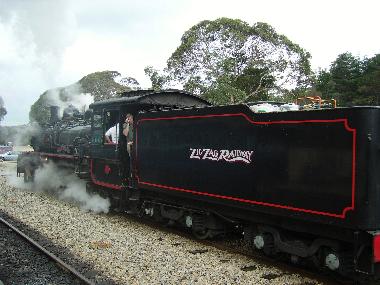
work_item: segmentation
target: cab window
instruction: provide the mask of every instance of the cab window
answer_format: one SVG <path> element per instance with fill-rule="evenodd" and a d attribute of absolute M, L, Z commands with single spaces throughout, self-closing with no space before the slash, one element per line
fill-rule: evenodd
<path fill-rule="evenodd" d="M 94 145 L 98 145 L 103 143 L 103 138 L 104 136 L 102 124 L 102 113 L 100 112 L 94 112 L 93 114 L 92 129 L 93 127 L 92 140 L 92 144 Z"/>
<path fill-rule="evenodd" d="M 104 144 L 118 144 L 119 137 L 120 133 L 119 114 L 119 110 L 108 110 L 104 112 L 104 127 L 105 125 L 104 132 Z"/>

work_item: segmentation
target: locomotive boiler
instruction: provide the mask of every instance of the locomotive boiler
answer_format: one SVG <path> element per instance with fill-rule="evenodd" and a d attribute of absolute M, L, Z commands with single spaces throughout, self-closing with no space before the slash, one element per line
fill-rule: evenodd
<path fill-rule="evenodd" d="M 91 111 L 81 112 L 75 106 L 70 105 L 63 110 L 62 118 L 58 117 L 59 110 L 59 106 L 50 106 L 50 121 L 41 126 L 33 134 L 30 143 L 34 150 L 33 152 L 27 152 L 19 155 L 17 162 L 17 176 L 23 173 L 25 182 L 34 180 L 34 175 L 36 170 L 49 160 L 58 164 L 62 167 L 69 168 L 80 174 L 82 168 L 87 168 L 86 164 L 87 160 L 83 158 L 88 157 L 91 131 Z"/>
<path fill-rule="evenodd" d="M 46 159 L 71 163 L 75 171 L 88 181 L 88 187 L 111 197 L 114 208 L 134 214 L 150 216 L 156 220 L 179 224 L 189 229 L 199 238 L 209 238 L 237 228 L 242 229 L 246 243 L 269 256 L 280 254 L 287 256 L 293 261 L 307 260 L 320 268 L 325 268 L 351 278 L 364 281 L 380 279 L 380 189 L 379 164 L 380 134 L 378 130 L 380 119 L 380 107 L 358 107 L 260 113 L 254 113 L 248 105 L 212 106 L 203 99 L 182 91 L 172 90 L 158 92 L 144 90 L 125 93 L 124 97 L 97 102 L 91 105 L 91 125 L 83 125 L 90 133 L 90 142 L 76 145 L 68 140 L 70 151 L 62 152 L 61 140 L 57 140 L 48 148 L 40 148 L 32 154 L 38 161 L 34 166 L 28 165 L 30 176 Z M 122 131 L 123 121 L 127 113 L 134 117 L 132 152 L 127 152 L 127 142 Z M 118 131 L 118 143 L 106 143 L 105 133 L 113 125 Z"/>
<path fill-rule="evenodd" d="M 59 106 L 51 106 L 50 111 L 51 115 L 50 122 L 42 126 L 41 130 L 32 137 L 31 141 L 31 145 L 35 151 L 39 151 L 49 153 L 55 153 L 68 154 L 72 155 L 78 152 L 81 147 L 80 146 L 85 144 L 87 147 L 90 140 L 91 124 L 91 116 L 90 112 L 85 112 L 81 113 L 78 109 L 71 105 L 70 105 L 63 110 L 63 115 L 61 119 L 58 118 Z"/>

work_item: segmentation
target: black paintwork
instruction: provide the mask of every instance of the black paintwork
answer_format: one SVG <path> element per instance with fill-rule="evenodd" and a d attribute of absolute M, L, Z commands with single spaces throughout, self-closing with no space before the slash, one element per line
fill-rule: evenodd
<path fill-rule="evenodd" d="M 327 110 L 258 114 L 254 114 L 244 105 L 177 111 L 147 113 L 139 116 L 136 126 L 136 162 L 140 188 L 146 188 L 203 200 L 227 206 L 322 223 L 335 224 L 354 229 L 379 229 L 380 217 L 376 210 L 379 199 L 377 192 L 378 182 L 377 175 L 368 176 L 378 168 L 377 149 L 379 145 L 377 126 L 379 119 L 379 108 L 347 108 Z M 234 150 L 253 151 L 252 163 L 235 163 L 205 159 L 190 159 L 192 149 Z M 369 171 L 368 163 L 373 165 Z"/>
<path fill-rule="evenodd" d="M 113 106 L 130 105 L 139 105 L 139 109 L 143 109 L 144 105 L 149 106 L 165 106 L 190 107 L 199 107 L 210 106 L 211 104 L 205 100 L 201 98 L 184 91 L 177 90 L 173 89 L 174 90 L 164 90 L 160 91 L 148 90 L 144 90 L 130 91 L 122 93 L 122 97 L 115 98 L 109 99 L 105 101 L 99 101 L 92 104 L 89 107 L 93 109 Z"/>

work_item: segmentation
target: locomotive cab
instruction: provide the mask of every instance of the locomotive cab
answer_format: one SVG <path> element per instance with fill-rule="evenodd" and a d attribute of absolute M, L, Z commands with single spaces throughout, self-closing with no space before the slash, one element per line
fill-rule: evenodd
<path fill-rule="evenodd" d="M 126 137 L 122 130 L 126 123 L 126 117 L 129 113 L 135 119 L 139 113 L 172 108 L 195 107 L 203 107 L 211 105 L 207 101 L 185 92 L 176 90 L 170 90 L 157 92 L 152 90 L 139 90 L 122 93 L 122 97 L 96 102 L 89 106 L 92 110 L 91 139 L 89 169 L 92 186 L 99 188 L 107 193 L 106 195 L 121 201 L 126 196 L 126 192 L 133 189 L 136 184 L 137 173 L 135 173 L 135 149 L 136 135 L 134 131 L 136 122 L 129 124 L 130 131 L 133 135 Z"/>
<path fill-rule="evenodd" d="M 127 114 L 135 115 L 139 109 L 128 104 L 112 105 L 105 104 L 99 108 L 94 108 L 91 129 L 92 138 L 91 143 L 91 149 L 90 172 L 92 180 L 97 185 L 119 190 L 124 186 L 129 185 L 132 172 L 132 152 L 128 152 L 128 144 L 126 136 L 123 133 L 123 128 Z M 133 134 L 133 125 L 130 125 L 131 131 Z"/>

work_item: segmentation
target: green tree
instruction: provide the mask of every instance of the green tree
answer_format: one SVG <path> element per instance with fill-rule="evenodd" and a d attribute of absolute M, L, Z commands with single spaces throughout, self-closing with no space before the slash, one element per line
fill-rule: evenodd
<path fill-rule="evenodd" d="M 338 56 L 336 60 L 331 65 L 330 70 L 321 70 L 318 74 L 315 86 L 317 90 L 322 93 L 323 98 L 335 98 L 340 106 L 361 105 L 379 105 L 380 89 L 380 55 L 378 54 L 371 58 L 360 59 L 347 52 Z"/>
<path fill-rule="evenodd" d="M 331 99 L 336 97 L 335 84 L 333 80 L 332 79 L 331 73 L 327 70 L 320 70 L 317 75 L 317 77 L 315 85 L 316 90 L 318 90 L 322 95 L 324 99 Z"/>
<path fill-rule="evenodd" d="M 40 124 L 44 124 L 48 122 L 50 117 L 48 99 L 48 91 L 45 91 L 44 93 L 40 95 L 39 99 L 32 105 L 30 110 L 29 113 L 29 118 L 30 122 L 36 122 Z"/>
<path fill-rule="evenodd" d="M 152 67 L 153 66 L 147 66 L 144 70 L 145 74 L 150 78 L 152 85 L 152 89 L 157 90 L 163 89 L 165 84 L 168 80 L 167 76 L 163 74 L 160 74 L 160 72 Z"/>
<path fill-rule="evenodd" d="M 255 100 L 255 101 L 262 100 L 268 100 L 270 91 L 274 91 L 276 87 L 276 78 L 273 76 L 268 68 L 257 68 L 253 66 L 247 66 L 242 72 L 242 73 L 235 78 L 231 85 L 245 92 L 246 96 L 240 102 Z"/>
<path fill-rule="evenodd" d="M 120 72 L 114 71 L 104 71 L 92 73 L 86 76 L 79 80 L 79 84 L 80 84 L 82 88 L 84 93 L 90 93 L 94 96 L 94 100 L 98 101 L 111 98 L 116 97 L 121 93 L 125 91 L 131 90 L 131 88 L 124 86 L 120 84 L 115 81 L 116 78 L 121 76 Z"/>
<path fill-rule="evenodd" d="M 363 99 L 367 104 L 374 105 L 380 105 L 380 53 L 371 58 L 364 61 L 364 68 L 362 77 L 359 81 L 359 85 L 358 92 L 362 95 Z"/>
<path fill-rule="evenodd" d="M 331 79 L 334 84 L 334 95 L 336 93 L 339 104 L 343 105 L 347 105 L 353 103 L 358 100 L 358 86 L 359 80 L 362 74 L 362 63 L 360 58 L 354 56 L 350 53 L 344 53 L 339 55 L 336 60 L 332 64 L 330 70 L 331 75 Z"/>
<path fill-rule="evenodd" d="M 227 76 L 221 76 L 217 81 L 204 91 L 203 95 L 206 99 L 215 104 L 236 104 L 251 101 L 261 101 L 269 99 L 268 91 L 274 87 L 275 78 L 269 74 L 267 70 L 263 69 L 259 69 L 252 67 L 247 67 L 242 73 L 242 74 L 235 77 Z"/>
<path fill-rule="evenodd" d="M 182 37 L 180 45 L 168 60 L 165 72 L 169 75 L 172 82 L 182 84 L 186 90 L 198 94 L 203 94 L 207 97 L 211 97 L 218 101 L 215 90 L 224 90 L 220 96 L 229 95 L 231 90 L 239 90 L 245 92 L 245 97 L 238 99 L 241 101 L 264 98 L 271 94 L 280 94 L 297 87 L 306 87 L 311 83 L 312 73 L 309 60 L 311 55 L 282 35 L 277 34 L 271 26 L 265 23 L 257 23 L 252 26 L 240 20 L 223 18 L 212 21 L 203 21 L 186 31 Z M 226 98 L 220 98 L 221 103 L 227 102 Z"/>
<path fill-rule="evenodd" d="M 204 98 L 210 102 L 216 104 L 223 105 L 234 104 L 238 103 L 242 101 L 246 98 L 246 93 L 243 91 L 239 89 L 234 87 L 227 83 L 220 82 L 210 87 L 204 95 Z"/>

